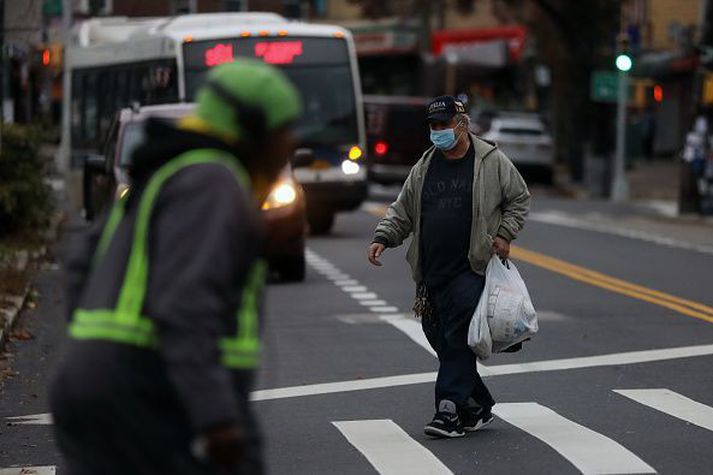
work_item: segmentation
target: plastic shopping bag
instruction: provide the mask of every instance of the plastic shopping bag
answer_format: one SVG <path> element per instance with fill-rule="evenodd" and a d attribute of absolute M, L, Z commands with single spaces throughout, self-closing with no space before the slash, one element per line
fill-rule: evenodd
<path fill-rule="evenodd" d="M 487 266 L 485 287 L 471 322 L 468 338 L 468 344 L 480 359 L 486 359 L 493 352 L 502 352 L 511 346 L 521 342 L 537 333 L 538 329 L 537 316 L 526 286 L 515 265 L 507 260 L 505 265 L 498 256 L 493 256 Z M 483 319 L 487 322 L 489 333 L 487 337 L 483 334 Z M 488 352 L 488 338 L 490 342 L 490 347 Z"/>
<path fill-rule="evenodd" d="M 489 281 L 486 276 L 485 285 L 478 304 L 471 320 L 468 333 L 468 345 L 480 360 L 486 360 L 491 356 L 493 344 L 488 322 L 488 299 L 483 297 L 489 295 Z"/>

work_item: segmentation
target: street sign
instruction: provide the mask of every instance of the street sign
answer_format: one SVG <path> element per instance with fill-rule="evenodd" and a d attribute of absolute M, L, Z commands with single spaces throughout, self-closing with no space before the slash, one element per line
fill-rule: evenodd
<path fill-rule="evenodd" d="M 618 90 L 619 86 L 618 71 L 597 70 L 592 73 L 590 84 L 590 99 L 595 102 L 616 103 L 618 99 Z M 627 95 L 627 102 L 632 100 L 634 86 L 635 82 L 632 81 L 628 88 Z"/>
<path fill-rule="evenodd" d="M 592 73 L 591 81 L 590 96 L 591 100 L 595 102 L 604 102 L 613 103 L 617 102 L 618 94 L 618 72 L 602 70 L 597 70 Z"/>

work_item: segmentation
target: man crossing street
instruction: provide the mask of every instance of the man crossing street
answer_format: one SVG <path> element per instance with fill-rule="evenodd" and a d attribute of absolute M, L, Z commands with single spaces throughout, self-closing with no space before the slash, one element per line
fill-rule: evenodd
<path fill-rule="evenodd" d="M 409 235 L 414 234 L 406 256 L 417 286 L 416 314 L 421 316 L 424 333 L 439 357 L 439 369 L 435 389 L 435 417 L 425 428 L 425 434 L 437 437 L 462 437 L 466 432 L 478 430 L 493 420 L 491 410 L 495 402 L 477 372 L 476 357 L 467 345 L 467 334 L 470 321 L 484 286 L 484 271 L 493 252 L 502 258 L 509 257 L 510 242 L 515 239 L 522 228 L 529 208 L 530 195 L 525 182 L 510 160 L 493 144 L 477 137 L 469 132 L 469 119 L 461 102 L 450 96 L 434 98 L 427 109 L 432 145 L 412 169 L 397 199 L 377 226 L 368 253 L 369 262 L 377 266 L 382 265 L 379 259 L 385 249 L 399 246 Z"/>

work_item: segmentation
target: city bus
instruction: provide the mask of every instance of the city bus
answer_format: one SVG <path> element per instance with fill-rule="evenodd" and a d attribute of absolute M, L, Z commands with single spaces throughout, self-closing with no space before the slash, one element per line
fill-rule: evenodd
<path fill-rule="evenodd" d="M 100 151 L 111 121 L 116 111 L 124 107 L 193 101 L 204 75 L 213 67 L 240 57 L 255 58 L 274 65 L 284 71 L 301 93 L 305 112 L 296 127 L 300 143 L 298 151 L 302 165 L 294 173 L 306 192 L 309 224 L 314 234 L 330 232 L 335 212 L 357 209 L 367 195 L 366 142 L 360 82 L 354 43 L 349 31 L 337 26 L 294 22 L 271 13 L 220 13 L 185 15 L 173 17 L 132 19 L 120 17 L 97 18 L 83 22 L 74 30 L 74 46 L 67 52 L 66 65 L 70 70 L 71 84 L 64 103 L 70 112 L 70 120 L 63 129 L 63 138 L 69 152 L 66 160 L 73 203 L 80 209 L 83 205 L 82 181 L 88 169 L 104 166 Z"/>

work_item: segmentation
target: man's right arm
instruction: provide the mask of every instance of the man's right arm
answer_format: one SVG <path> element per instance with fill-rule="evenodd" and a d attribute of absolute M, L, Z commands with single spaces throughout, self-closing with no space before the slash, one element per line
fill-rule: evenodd
<path fill-rule="evenodd" d="M 387 247 L 397 247 L 406 239 L 413 230 L 413 226 L 414 220 L 412 215 L 414 206 L 413 205 L 414 196 L 413 183 L 414 167 L 407 178 L 398 197 L 388 208 L 385 215 L 378 224 L 375 230 L 372 241 Z"/>

